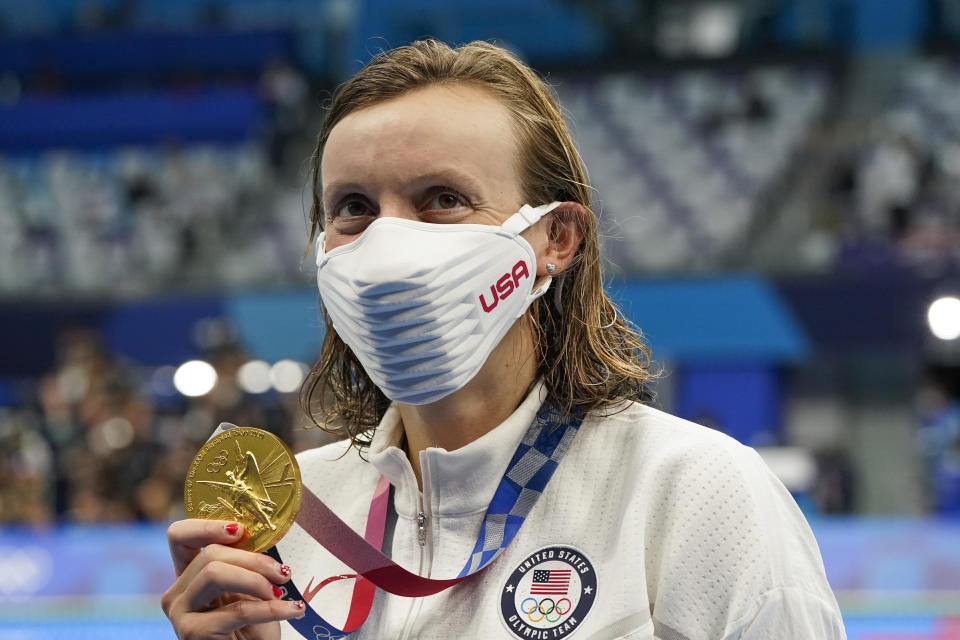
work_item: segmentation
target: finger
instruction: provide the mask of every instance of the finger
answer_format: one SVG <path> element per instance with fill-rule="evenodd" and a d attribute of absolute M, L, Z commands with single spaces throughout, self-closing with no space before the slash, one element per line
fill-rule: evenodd
<path fill-rule="evenodd" d="M 243 627 L 259 624 L 304 617 L 305 613 L 304 601 L 271 600 L 273 601 L 241 600 L 208 612 L 190 614 L 184 621 L 192 627 L 196 627 L 197 637 L 208 637 L 214 635 L 227 635 Z"/>
<path fill-rule="evenodd" d="M 182 595 L 180 607 L 185 607 L 187 611 L 202 611 L 208 608 L 213 601 L 226 592 L 251 596 L 266 601 L 275 600 L 282 596 L 282 591 L 276 587 L 263 575 L 239 566 L 220 561 L 213 561 L 205 565 L 188 585 Z"/>
<path fill-rule="evenodd" d="M 210 563 L 219 562 L 237 566 L 261 575 L 271 583 L 280 584 L 287 582 L 292 574 L 289 566 L 283 565 L 267 555 L 224 546 L 217 544 L 211 544 L 201 550 L 181 574 L 181 581 L 187 583 L 191 581 Z"/>
<path fill-rule="evenodd" d="M 235 522 L 195 519 L 187 519 L 172 523 L 167 530 L 167 537 L 176 575 L 180 575 L 202 548 L 211 544 L 232 544 L 242 539 L 244 532 L 243 526 Z"/>

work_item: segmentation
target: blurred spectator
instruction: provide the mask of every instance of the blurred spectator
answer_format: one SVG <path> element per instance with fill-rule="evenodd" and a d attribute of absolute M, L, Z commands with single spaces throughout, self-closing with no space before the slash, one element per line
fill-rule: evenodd
<path fill-rule="evenodd" d="M 295 394 L 265 394 L 256 398 L 243 393 L 236 384 L 237 370 L 248 358 L 230 342 L 221 342 L 209 358 L 218 373 L 218 383 L 208 395 L 192 399 L 157 392 L 154 373 L 110 355 L 95 332 L 81 328 L 64 333 L 55 367 L 39 380 L 35 407 L 3 411 L 0 415 L 0 509 L 3 523 L 44 524 L 56 520 L 76 522 L 166 521 L 182 514 L 183 483 L 190 461 L 221 420 L 275 431 L 297 451 L 327 438 L 317 431 L 304 432 Z"/>
<path fill-rule="evenodd" d="M 0 513 L 4 522 L 17 522 L 35 524 L 46 524 L 53 520 L 53 510 L 50 503 L 51 493 L 50 481 L 53 469 L 53 459 L 50 446 L 41 434 L 31 415 L 27 413 L 8 409 L 0 413 Z"/>
<path fill-rule="evenodd" d="M 819 511 L 826 514 L 849 514 L 853 512 L 854 502 L 853 488 L 854 482 L 854 475 L 849 456 L 841 450 L 823 452 L 817 456 L 817 473 L 813 491 L 813 496 Z"/>
<path fill-rule="evenodd" d="M 846 257 L 850 266 L 857 266 L 869 255 L 869 264 L 880 262 L 917 267 L 929 272 L 955 269 L 960 258 L 960 110 L 956 109 L 960 102 L 960 73 L 956 64 L 948 59 L 929 58 L 913 61 L 903 75 L 897 97 L 872 124 L 873 136 L 849 167 L 841 166 L 832 178 L 831 193 L 837 206 L 857 214 L 849 223 Z"/>
<path fill-rule="evenodd" d="M 932 369 L 933 377 L 921 390 L 916 401 L 921 424 L 919 435 L 920 452 L 925 465 L 927 486 L 933 510 L 942 514 L 960 515 L 960 404 L 957 369 L 950 367 L 936 367 Z"/>
<path fill-rule="evenodd" d="M 858 206 L 865 232 L 869 234 L 879 234 L 893 238 L 908 225 L 906 218 L 918 195 L 920 172 L 920 157 L 905 138 L 889 137 L 879 142 L 868 154 L 860 166 L 860 178 L 858 182 Z"/>
<path fill-rule="evenodd" d="M 260 88 L 267 110 L 267 145 L 272 166 L 281 171 L 287 164 L 287 151 L 291 143 L 304 134 L 307 112 L 307 84 L 302 75 L 287 60 L 279 59 L 272 62 L 264 71 L 260 81 Z"/>

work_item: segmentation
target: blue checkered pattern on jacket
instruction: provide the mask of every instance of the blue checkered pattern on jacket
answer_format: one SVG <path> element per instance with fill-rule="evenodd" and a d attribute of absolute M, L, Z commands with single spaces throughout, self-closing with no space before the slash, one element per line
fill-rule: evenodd
<path fill-rule="evenodd" d="M 561 459 L 568 449 L 582 421 L 580 415 L 570 415 L 558 424 L 551 419 L 552 405 L 548 402 L 543 405 L 525 434 L 507 469 L 496 491 L 482 523 L 477 542 L 471 555 L 458 577 L 474 573 L 491 562 L 512 541 L 529 512 L 543 491 Z"/>
<path fill-rule="evenodd" d="M 512 541 L 530 510 L 543 491 L 562 457 L 567 451 L 582 421 L 578 415 L 570 416 L 558 423 L 553 422 L 550 402 L 543 405 L 525 434 L 506 471 L 486 513 L 474 551 L 458 578 L 472 573 L 487 565 Z M 287 621 L 307 640 L 341 640 L 348 635 L 321 617 L 311 606 L 307 605 L 304 617 Z M 293 582 L 289 582 L 282 587 L 286 592 L 284 598 L 302 601 L 303 597 Z M 281 562 L 279 553 L 275 546 L 266 553 Z"/>

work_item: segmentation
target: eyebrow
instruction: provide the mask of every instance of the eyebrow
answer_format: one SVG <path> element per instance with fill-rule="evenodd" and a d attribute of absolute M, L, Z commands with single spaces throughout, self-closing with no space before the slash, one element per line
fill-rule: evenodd
<path fill-rule="evenodd" d="M 465 192 L 465 196 L 479 197 L 482 188 L 480 182 L 470 174 L 456 167 L 451 166 L 403 178 L 405 184 L 412 184 L 416 188 L 435 183 L 456 183 L 450 186 L 456 186 Z M 328 198 L 328 194 L 338 196 L 342 193 L 356 191 L 361 192 L 365 191 L 362 184 L 352 180 L 332 180 L 322 191 L 322 198 L 325 202 Z"/>

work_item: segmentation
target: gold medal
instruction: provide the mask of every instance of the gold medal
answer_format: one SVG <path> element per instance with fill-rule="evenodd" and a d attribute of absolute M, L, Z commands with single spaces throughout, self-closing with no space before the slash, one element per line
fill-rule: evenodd
<path fill-rule="evenodd" d="M 268 549 L 283 537 L 293 523 L 300 506 L 302 491 L 300 471 L 293 454 L 280 438 L 266 431 L 248 427 L 235 427 L 219 434 L 207 442 L 196 455 L 188 470 L 184 493 L 187 518 L 194 518 L 236 521 L 243 525 L 247 535 L 234 547 L 256 552 Z"/>

